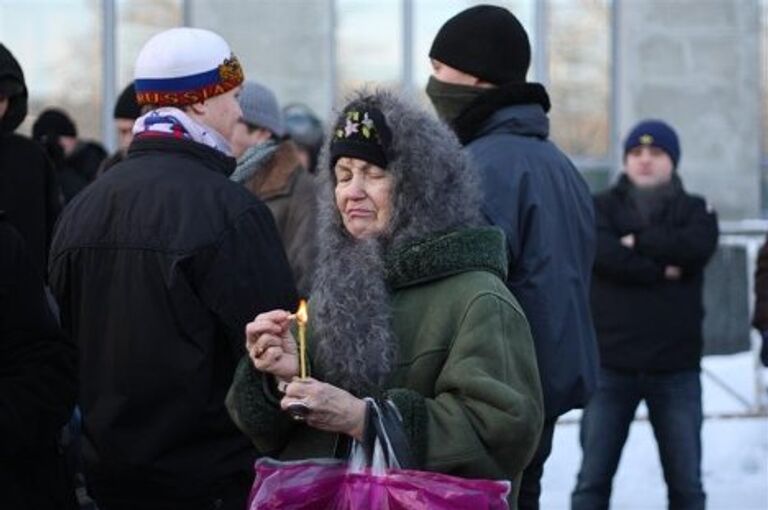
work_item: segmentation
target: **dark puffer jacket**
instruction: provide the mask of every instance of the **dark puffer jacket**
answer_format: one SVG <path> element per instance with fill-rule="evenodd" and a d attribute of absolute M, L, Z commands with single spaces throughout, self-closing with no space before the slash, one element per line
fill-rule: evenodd
<path fill-rule="evenodd" d="M 223 401 L 237 362 L 244 352 L 244 325 L 258 313 L 276 308 L 294 308 L 296 297 L 291 275 L 270 211 L 257 199 L 227 178 L 236 161 L 211 148 L 189 140 L 160 137 L 133 140 L 127 158 L 75 197 L 65 210 L 58 225 L 51 252 L 50 281 L 60 305 L 63 325 L 80 346 L 82 378 L 80 396 L 84 425 L 84 457 L 89 486 L 97 501 L 130 503 L 141 509 L 152 503 L 180 509 L 186 501 L 214 500 L 222 488 L 236 479 L 248 480 L 256 452 L 230 421 Z"/>
<path fill-rule="evenodd" d="M 602 365 L 612 369 L 636 372 L 661 372 L 699 368 L 702 349 L 702 325 L 704 313 L 702 299 L 703 269 L 717 247 L 718 229 L 716 216 L 702 198 L 687 194 L 676 175 L 673 182 L 675 191 L 645 226 L 629 194 L 630 181 L 623 175 L 617 185 L 595 197 L 598 229 L 598 244 L 592 291 L 592 306 L 599 345 Z M 664 277 L 666 266 L 678 266 L 682 272 L 681 279 L 671 280 Z M 635 247 L 631 249 L 621 245 L 620 238 L 629 234 L 635 234 Z"/>

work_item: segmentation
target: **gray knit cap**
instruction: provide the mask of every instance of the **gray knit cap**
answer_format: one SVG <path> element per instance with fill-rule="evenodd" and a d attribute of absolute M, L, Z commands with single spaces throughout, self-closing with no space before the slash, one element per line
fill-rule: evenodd
<path fill-rule="evenodd" d="M 267 87 L 259 83 L 251 81 L 245 81 L 243 85 L 239 98 L 239 103 L 242 110 L 242 120 L 250 125 L 267 129 L 278 137 L 284 136 L 285 131 L 282 116 L 275 94 Z"/>

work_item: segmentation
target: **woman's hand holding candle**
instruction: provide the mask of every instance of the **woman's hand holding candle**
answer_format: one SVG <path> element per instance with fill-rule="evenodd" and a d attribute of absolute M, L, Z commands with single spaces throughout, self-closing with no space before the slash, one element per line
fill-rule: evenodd
<path fill-rule="evenodd" d="M 282 310 L 275 310 L 258 315 L 252 322 L 246 324 L 246 348 L 254 366 L 257 370 L 274 375 L 279 380 L 287 382 L 300 375 L 299 357 L 296 342 L 290 330 L 292 316 L 289 312 Z"/>

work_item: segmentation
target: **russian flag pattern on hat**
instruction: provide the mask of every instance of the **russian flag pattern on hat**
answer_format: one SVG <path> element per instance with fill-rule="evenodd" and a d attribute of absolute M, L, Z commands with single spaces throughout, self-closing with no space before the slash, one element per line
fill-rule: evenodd
<path fill-rule="evenodd" d="M 140 105 L 179 106 L 193 104 L 226 92 L 240 85 L 244 79 L 242 68 L 226 42 L 219 35 L 207 30 L 184 27 L 167 30 L 151 38 L 143 47 L 137 59 L 135 70 L 135 85 L 137 100 Z"/>

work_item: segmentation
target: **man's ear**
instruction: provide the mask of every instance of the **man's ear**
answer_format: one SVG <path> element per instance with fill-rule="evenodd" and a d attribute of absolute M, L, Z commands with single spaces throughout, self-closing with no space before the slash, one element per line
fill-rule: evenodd
<path fill-rule="evenodd" d="M 197 115 L 203 115 L 205 114 L 207 110 L 207 106 L 204 100 L 190 105 L 188 107 L 189 111 Z"/>

